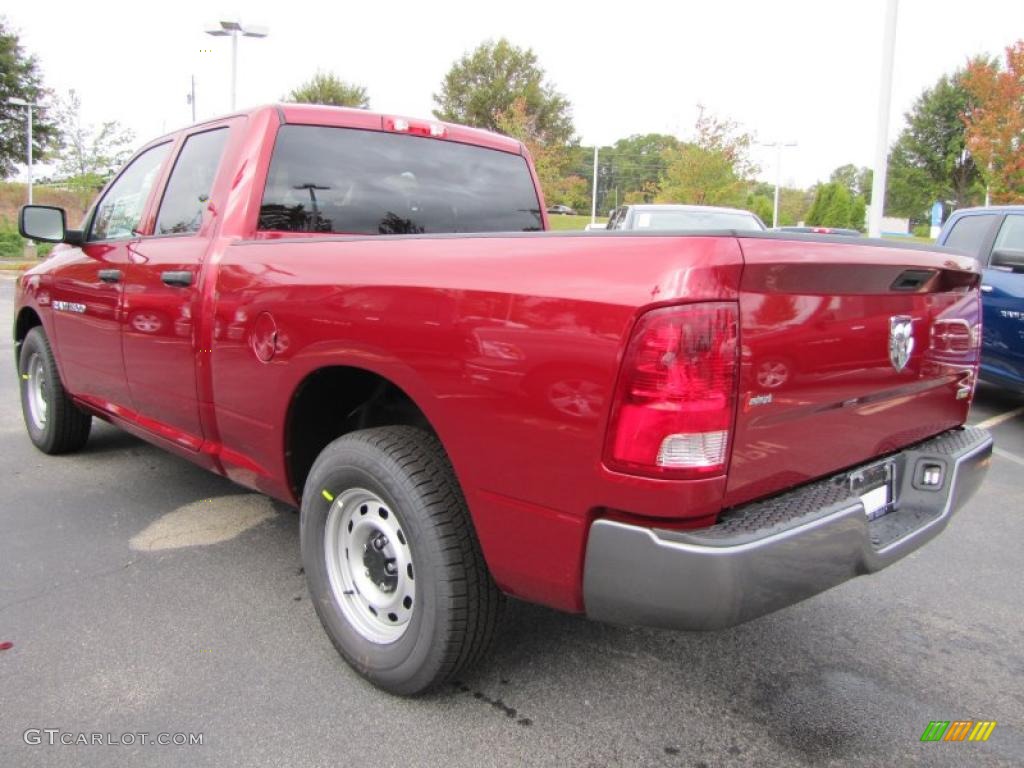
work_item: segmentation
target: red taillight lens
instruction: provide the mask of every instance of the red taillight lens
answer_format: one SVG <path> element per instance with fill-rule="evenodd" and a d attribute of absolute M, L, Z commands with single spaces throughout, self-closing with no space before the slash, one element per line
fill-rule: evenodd
<path fill-rule="evenodd" d="M 627 348 L 611 416 L 605 459 L 609 467 L 621 471 L 673 478 L 692 478 L 719 474 L 725 470 L 734 410 L 738 348 L 738 311 L 735 303 L 715 302 L 652 310 L 640 318 Z"/>

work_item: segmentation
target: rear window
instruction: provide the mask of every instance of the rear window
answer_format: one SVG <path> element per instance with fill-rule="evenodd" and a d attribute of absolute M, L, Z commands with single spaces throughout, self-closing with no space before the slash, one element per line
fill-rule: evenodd
<path fill-rule="evenodd" d="M 952 229 L 943 244 L 972 254 L 976 256 L 980 255 L 982 245 L 996 216 L 992 213 L 982 215 L 970 215 L 964 216 L 955 222 Z"/>
<path fill-rule="evenodd" d="M 528 166 L 523 156 L 490 149 L 430 138 L 346 128 L 288 125 L 279 129 L 259 216 L 259 229 L 300 232 L 368 234 L 403 234 L 471 232 L 534 231 L 542 229 L 541 209 Z"/>

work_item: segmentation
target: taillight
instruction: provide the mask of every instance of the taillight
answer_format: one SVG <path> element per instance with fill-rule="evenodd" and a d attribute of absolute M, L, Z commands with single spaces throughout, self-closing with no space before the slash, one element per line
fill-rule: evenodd
<path fill-rule="evenodd" d="M 694 478 L 723 473 L 726 465 L 733 418 L 738 358 L 738 311 L 735 303 L 715 302 L 652 310 L 640 317 L 625 353 L 610 422 L 605 454 L 606 465 L 615 470 L 671 478 Z"/>

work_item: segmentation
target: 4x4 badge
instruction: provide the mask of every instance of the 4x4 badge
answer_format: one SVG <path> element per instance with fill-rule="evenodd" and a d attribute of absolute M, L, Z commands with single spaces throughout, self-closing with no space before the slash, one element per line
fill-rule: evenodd
<path fill-rule="evenodd" d="M 889 347 L 889 359 L 894 369 L 898 372 L 905 368 L 910 358 L 914 345 L 912 326 L 913 318 L 906 316 L 892 316 L 890 320 Z"/>

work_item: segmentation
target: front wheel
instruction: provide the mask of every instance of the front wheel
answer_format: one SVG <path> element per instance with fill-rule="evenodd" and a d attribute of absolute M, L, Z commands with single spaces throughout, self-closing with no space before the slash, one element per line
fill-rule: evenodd
<path fill-rule="evenodd" d="M 80 410 L 63 387 L 55 359 L 43 328 L 38 326 L 30 330 L 23 341 L 19 356 L 20 388 L 23 414 L 29 436 L 34 445 L 46 454 L 55 454 L 73 452 L 83 447 L 87 441 L 91 427 L 91 415 Z"/>
<path fill-rule="evenodd" d="M 443 683 L 480 657 L 490 644 L 504 600 L 489 575 L 460 489 L 444 450 L 435 437 L 419 429 L 401 426 L 369 429 L 350 433 L 329 444 L 316 460 L 305 485 L 301 514 L 301 549 L 307 581 L 318 616 L 338 651 L 355 670 L 379 687 L 396 694 L 413 695 Z"/>

